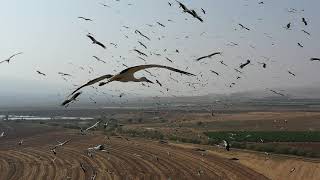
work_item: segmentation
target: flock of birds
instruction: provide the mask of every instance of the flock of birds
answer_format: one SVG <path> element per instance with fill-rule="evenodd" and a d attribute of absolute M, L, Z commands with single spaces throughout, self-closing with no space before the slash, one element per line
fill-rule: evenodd
<path fill-rule="evenodd" d="M 116 74 L 105 74 L 90 80 L 79 86 L 67 96 L 67 98 L 60 104 L 66 107 L 77 100 L 77 99 L 82 93 L 81 89 L 97 84 L 100 86 L 111 85 L 110 83 L 115 81 L 124 83 L 127 82 L 135 82 L 142 83 L 143 86 L 148 86 L 144 83 L 153 84 L 155 83 L 162 87 L 163 85 L 158 79 L 154 82 L 145 77 L 136 78 L 133 74 L 143 71 L 149 73 L 150 76 L 157 77 L 147 70 L 156 68 L 163 69 L 183 75 L 195 77 L 199 80 L 198 75 L 185 71 L 190 68 L 188 67 L 184 70 L 165 65 L 153 64 L 146 64 L 129 67 L 124 64 L 122 66 L 128 67 Z M 188 7 L 181 2 L 176 0 L 177 5 L 182 9 L 182 13 L 186 14 L 202 23 L 205 23 L 203 19 L 196 10 Z M 252 60 L 248 59 L 235 68 L 232 69 L 240 75 L 235 79 L 240 79 L 244 69 L 249 65 L 252 64 Z M 106 45 L 100 41 L 91 33 L 87 33 L 86 37 L 90 40 L 92 44 L 101 48 L 106 49 Z M 194 62 L 203 62 L 204 59 L 210 59 L 216 56 L 222 56 L 224 52 L 216 51 L 200 57 L 196 58 Z M 93 147 L 89 147 L 87 150 L 88 156 L 92 157 L 96 151 L 105 151 L 105 145 L 98 145 Z M 145 52 L 134 47 L 133 52 L 137 53 L 138 57 L 145 62 L 148 60 L 144 59 L 150 56 Z M 68 140 L 63 142 L 59 142 L 49 150 L 56 155 L 57 154 L 56 150 L 70 142 L 72 140 Z M 18 56 L 23 54 L 23 51 L 12 55 L 6 59 L 0 61 L 0 64 L 7 62 L 9 63 Z M 135 29 L 134 33 L 142 37 L 144 40 L 151 41 L 151 38 L 146 35 L 139 30 Z M 100 121 L 85 129 L 81 129 L 81 134 L 85 134 L 90 130 L 98 127 Z M 237 26 L 246 31 L 251 31 L 252 29 L 239 22 Z M 226 150 L 230 151 L 230 145 L 228 141 L 224 139 L 223 144 Z M 97 56 L 92 56 L 97 62 L 105 64 L 108 63 Z M 137 43 L 146 50 L 148 49 L 147 45 L 141 39 Z M 267 89 L 276 95 L 285 96 L 285 94 L 272 89 Z M 306 18 L 302 17 L 301 21 L 305 27 L 310 25 Z M 72 77 L 70 73 L 59 72 L 57 73 L 63 77 Z M 92 19 L 81 16 L 77 18 L 85 21 L 93 21 Z M 47 76 L 47 74 L 37 69 L 36 73 L 42 76 Z M 289 31 L 292 28 L 291 21 L 284 28 Z M 263 68 L 267 68 L 266 62 L 257 62 Z M 310 61 L 320 61 L 320 58 L 316 57 L 311 57 Z M 218 76 L 222 73 L 212 70 L 211 69 L 210 72 Z M 288 69 L 287 73 L 294 77 L 297 75 Z M 231 41 L 230 46 L 239 46 L 239 44 Z M 155 22 L 161 27 L 165 28 L 166 26 L 160 22 Z M 170 58 L 166 56 L 166 60 L 171 63 L 175 62 Z M 221 59 L 220 63 L 225 66 L 230 66 Z M 206 15 L 207 11 L 201 8 L 202 15 Z M 311 34 L 305 30 L 301 31 L 310 37 Z M 80 163 L 80 166 L 84 172 L 86 171 L 84 165 Z M 297 45 L 302 48 L 304 47 L 302 43 L 298 42 Z M 174 6 L 173 2 L 168 2 L 168 6 Z M 99 4 L 105 7 L 109 7 L 108 5 L 101 3 Z M 109 43 L 117 48 L 118 45 L 114 43 Z M 233 82 L 228 86 L 232 87 L 236 84 Z M 17 144 L 22 145 L 23 143 L 23 139 Z M 5 133 L 3 131 L 0 137 L 4 137 Z M 264 4 L 264 2 L 260 0 L 259 4 Z M 171 77 L 169 78 L 175 81 L 180 82 Z M 295 9 L 290 9 L 291 12 L 295 12 Z M 128 29 L 131 27 L 123 26 L 124 28 Z M 174 52 L 179 53 L 178 48 Z M 189 83 L 190 86 L 197 83 Z M 162 54 L 153 53 L 158 56 Z M 96 173 L 92 178 L 93 179 L 96 177 Z M 108 126 L 107 122 L 104 127 Z M 119 97 L 123 97 L 122 93 Z M 164 50 L 166 53 L 167 49 Z M 201 78 L 202 74 L 200 74 Z"/>

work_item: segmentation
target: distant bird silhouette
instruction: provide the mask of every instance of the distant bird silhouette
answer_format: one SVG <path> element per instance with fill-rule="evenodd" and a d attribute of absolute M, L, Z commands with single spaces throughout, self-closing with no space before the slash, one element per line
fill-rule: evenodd
<path fill-rule="evenodd" d="M 320 58 L 310 58 L 311 61 L 320 61 Z"/>
<path fill-rule="evenodd" d="M 139 40 L 138 43 L 146 49 L 147 49 L 147 46 L 141 42 Z"/>
<path fill-rule="evenodd" d="M 287 72 L 293 76 L 297 76 L 295 74 L 290 71 Z"/>
<path fill-rule="evenodd" d="M 65 141 L 63 142 L 59 142 L 59 140 L 57 145 L 56 145 L 52 148 L 50 149 L 55 149 L 59 147 L 63 146 L 71 141 L 71 139 Z"/>
<path fill-rule="evenodd" d="M 243 29 L 245 29 L 249 31 L 250 31 L 250 29 L 239 23 L 238 25 Z"/>
<path fill-rule="evenodd" d="M 215 72 L 217 71 L 210 70 L 211 72 L 219 76 L 219 73 Z"/>
<path fill-rule="evenodd" d="M 92 19 L 88 18 L 86 18 L 81 16 L 77 18 L 82 19 L 86 21 L 92 21 Z"/>
<path fill-rule="evenodd" d="M 173 5 L 169 2 L 168 1 L 169 6 L 171 6 Z"/>
<path fill-rule="evenodd" d="M 173 61 L 167 57 L 166 58 L 169 62 L 173 63 Z"/>
<path fill-rule="evenodd" d="M 220 55 L 223 53 L 221 52 L 214 52 L 214 53 L 204 56 L 197 58 L 196 61 L 199 61 L 206 58 L 211 58 L 211 57 L 216 55 Z"/>
<path fill-rule="evenodd" d="M 301 31 L 310 36 L 311 34 L 308 32 L 304 30 Z"/>
<path fill-rule="evenodd" d="M 163 87 L 162 86 L 162 84 L 157 80 L 156 79 L 156 83 L 160 85 L 159 86 Z"/>
<path fill-rule="evenodd" d="M 103 82 L 98 85 L 101 86 L 114 81 L 125 82 L 143 82 L 154 83 L 145 77 L 142 77 L 138 79 L 134 77 L 134 73 L 136 73 L 136 72 L 150 68 L 162 68 L 166 69 L 190 76 L 196 76 L 193 74 L 177 69 L 167 66 L 152 64 L 148 64 L 150 65 L 143 65 L 131 67 L 124 70 L 119 73 L 120 74 L 115 75 L 106 82 Z"/>
<path fill-rule="evenodd" d="M 161 24 L 163 23 L 157 22 L 157 24 L 163 27 L 165 27 L 165 25 Z"/>
<path fill-rule="evenodd" d="M 305 18 L 302 18 L 302 21 L 306 27 L 308 24 Z"/>
<path fill-rule="evenodd" d="M 41 72 L 37 70 L 36 72 L 41 75 L 46 76 L 46 74 Z"/>
<path fill-rule="evenodd" d="M 203 19 L 193 10 L 189 10 L 184 4 L 176 0 L 176 2 L 178 2 L 178 3 L 183 10 L 183 12 L 185 12 L 191 15 L 195 18 L 202 22 L 203 22 Z"/>
<path fill-rule="evenodd" d="M 64 76 L 73 76 L 71 74 L 60 72 L 58 72 L 59 75 Z"/>
<path fill-rule="evenodd" d="M 135 51 L 140 55 L 144 55 L 142 56 L 148 57 L 148 55 L 136 49 L 133 50 Z"/>
<path fill-rule="evenodd" d="M 222 60 L 220 61 L 219 61 L 222 65 L 227 66 L 229 65 L 225 64 Z"/>
<path fill-rule="evenodd" d="M 303 47 L 304 46 L 300 43 L 297 43 L 299 47 Z"/>
<path fill-rule="evenodd" d="M 23 54 L 23 52 L 20 52 L 12 55 L 8 58 L 2 61 L 0 61 L 0 64 L 4 62 L 5 62 L 9 63 L 13 57 L 17 56 L 18 55 Z"/>
<path fill-rule="evenodd" d="M 62 106 L 66 106 L 70 103 L 76 100 L 76 98 L 83 92 L 78 92 L 76 93 L 70 98 L 64 101 L 61 105 Z"/>
<path fill-rule="evenodd" d="M 249 60 L 247 60 L 246 63 L 241 64 L 240 67 L 242 69 L 249 64 L 250 64 L 251 61 Z"/>
<path fill-rule="evenodd" d="M 290 30 L 291 24 L 291 23 L 288 23 L 286 26 L 287 31 L 289 28 Z"/>
<path fill-rule="evenodd" d="M 262 64 L 263 68 L 266 68 L 266 63 L 259 62 L 257 63 Z"/>
<path fill-rule="evenodd" d="M 103 60 L 102 60 L 98 57 L 97 56 L 93 56 L 93 58 L 94 58 L 98 61 L 99 61 L 103 63 L 107 63 Z"/>
<path fill-rule="evenodd" d="M 136 35 L 137 33 L 143 37 L 149 40 L 151 39 L 145 35 L 138 30 L 135 30 Z"/>
<path fill-rule="evenodd" d="M 105 7 L 110 7 L 110 6 L 103 3 L 98 3 Z"/>
<path fill-rule="evenodd" d="M 273 92 L 273 93 L 281 96 L 285 96 L 285 95 L 274 90 L 270 89 L 269 91 Z"/>
<path fill-rule="evenodd" d="M 205 13 L 206 15 L 206 12 L 202 7 L 201 9 L 204 15 Z"/>
<path fill-rule="evenodd" d="M 88 32 L 87 37 L 90 38 L 90 39 L 94 45 L 95 44 L 96 44 L 100 46 L 105 49 L 106 49 L 105 45 L 98 41 L 89 33 Z"/>

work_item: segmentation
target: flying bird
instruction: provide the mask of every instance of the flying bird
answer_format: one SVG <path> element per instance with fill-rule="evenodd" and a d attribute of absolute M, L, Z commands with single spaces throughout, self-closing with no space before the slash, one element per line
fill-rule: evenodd
<path fill-rule="evenodd" d="M 166 58 L 169 62 L 173 63 L 173 61 L 167 57 Z"/>
<path fill-rule="evenodd" d="M 262 64 L 263 68 L 266 68 L 266 63 L 259 62 L 257 63 Z"/>
<path fill-rule="evenodd" d="M 274 90 L 270 89 L 269 91 L 273 92 L 273 93 L 281 96 L 285 96 L 285 95 Z"/>
<path fill-rule="evenodd" d="M 297 43 L 299 47 L 304 47 L 301 43 Z"/>
<path fill-rule="evenodd" d="M 219 61 L 222 65 L 227 66 L 229 65 L 225 64 L 222 60 L 220 61 Z"/>
<path fill-rule="evenodd" d="M 302 21 L 306 27 L 308 24 L 305 18 L 302 18 Z"/>
<path fill-rule="evenodd" d="M 179 2 L 178 3 L 183 10 L 183 12 L 185 12 L 191 15 L 195 18 L 202 22 L 203 22 L 203 19 L 193 10 L 189 10 L 185 5 L 178 1 L 175 2 Z"/>
<path fill-rule="evenodd" d="M 293 76 L 297 76 L 295 74 L 290 71 L 287 72 Z"/>
<path fill-rule="evenodd" d="M 250 29 L 239 23 L 238 25 L 243 29 L 245 29 L 249 31 L 250 31 Z"/>
<path fill-rule="evenodd" d="M 147 49 L 147 46 L 142 43 L 143 42 L 138 41 L 138 43 L 146 49 Z"/>
<path fill-rule="evenodd" d="M 6 132 L 2 132 L 0 135 L 0 137 L 4 137 L 5 133 Z"/>
<path fill-rule="evenodd" d="M 62 76 L 73 76 L 71 74 L 60 72 L 57 73 L 60 74 Z"/>
<path fill-rule="evenodd" d="M 105 45 L 95 39 L 92 35 L 93 34 L 88 33 L 86 36 L 91 40 L 93 44 L 97 44 L 98 45 L 105 49 L 106 49 Z"/>
<path fill-rule="evenodd" d="M 223 140 L 224 147 L 225 147 L 227 151 L 230 151 L 230 145 L 228 141 L 227 140 Z"/>
<path fill-rule="evenodd" d="M 201 9 L 204 15 L 205 13 L 206 15 L 206 12 L 202 7 Z"/>
<path fill-rule="evenodd" d="M 211 58 L 211 57 L 216 55 L 220 55 L 223 53 L 221 52 L 214 52 L 214 53 L 204 56 L 197 58 L 196 61 L 199 61 L 206 58 Z"/>
<path fill-rule="evenodd" d="M 304 30 L 301 31 L 310 36 L 311 34 L 308 32 Z"/>
<path fill-rule="evenodd" d="M 46 74 L 41 72 L 37 70 L 36 72 L 41 75 L 46 76 Z"/>
<path fill-rule="evenodd" d="M 93 56 L 93 58 L 94 58 L 98 61 L 99 61 L 103 63 L 107 63 L 103 60 L 102 60 L 98 57 L 97 56 Z"/>
<path fill-rule="evenodd" d="M 72 102 L 73 101 L 77 100 L 75 99 L 83 92 L 78 92 L 76 93 L 70 98 L 64 101 L 61 105 L 61 106 L 65 106 Z"/>
<path fill-rule="evenodd" d="M 219 73 L 215 72 L 217 71 L 210 70 L 211 72 L 219 76 Z"/>
<path fill-rule="evenodd" d="M 0 61 L 0 64 L 4 62 L 5 62 L 9 63 L 12 58 L 18 55 L 23 54 L 23 52 L 19 52 L 19 53 L 14 54 L 8 58 L 2 61 Z"/>
<path fill-rule="evenodd" d="M 88 18 L 86 18 L 81 16 L 77 18 L 82 19 L 86 21 L 92 21 L 92 19 Z"/>
<path fill-rule="evenodd" d="M 163 27 L 165 27 L 165 25 L 161 24 L 163 23 L 157 22 L 157 24 Z"/>
<path fill-rule="evenodd" d="M 119 74 L 115 75 L 106 82 L 102 82 L 98 85 L 101 86 L 102 86 L 109 83 L 114 81 L 125 82 L 143 82 L 154 83 L 145 77 L 142 77 L 138 79 L 134 77 L 134 73 L 136 73 L 136 72 L 150 68 L 162 68 L 166 69 L 190 76 L 195 76 L 194 74 L 177 69 L 167 66 L 152 64 L 148 64 L 150 65 L 141 65 L 128 68 L 120 72 Z"/>
<path fill-rule="evenodd" d="M 250 64 L 251 61 L 249 60 L 247 60 L 247 62 L 240 65 L 241 70 L 242 69 L 249 64 Z"/>
<path fill-rule="evenodd" d="M 169 2 L 168 1 L 169 6 L 171 6 L 173 5 Z"/>
<path fill-rule="evenodd" d="M 288 23 L 286 26 L 287 31 L 289 28 L 290 30 L 291 24 L 291 23 Z"/>
<path fill-rule="evenodd" d="M 63 142 L 59 142 L 59 140 L 57 145 L 55 145 L 52 149 L 51 147 L 51 151 L 53 149 L 55 149 L 59 147 L 63 146 L 72 140 L 70 139 Z"/>
<path fill-rule="evenodd" d="M 143 37 L 149 40 L 151 39 L 145 35 L 138 30 L 135 30 L 136 35 L 137 33 Z"/>
<path fill-rule="evenodd" d="M 148 55 L 136 49 L 133 50 L 139 54 L 140 55 L 144 55 L 142 56 L 148 57 Z"/>
<path fill-rule="evenodd" d="M 91 126 L 87 128 L 84 130 L 81 131 L 84 132 L 85 132 L 89 130 L 97 127 L 101 121 L 99 121 L 97 122 Z"/>
<path fill-rule="evenodd" d="M 163 87 L 162 86 L 162 84 L 157 80 L 156 79 L 156 83 L 160 85 L 159 86 Z"/>
<path fill-rule="evenodd" d="M 99 77 L 92 80 L 91 80 L 85 84 L 81 86 L 72 92 L 69 96 L 72 95 L 81 89 L 87 86 L 89 86 L 101 81 L 105 79 L 111 78 L 113 75 L 109 74 L 105 75 Z"/>
<path fill-rule="evenodd" d="M 320 58 L 310 58 L 311 61 L 320 61 Z"/>

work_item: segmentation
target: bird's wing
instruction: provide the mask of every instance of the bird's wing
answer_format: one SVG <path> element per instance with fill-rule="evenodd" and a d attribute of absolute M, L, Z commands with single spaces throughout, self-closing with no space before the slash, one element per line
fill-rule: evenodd
<path fill-rule="evenodd" d="M 88 34 L 87 33 L 87 37 L 91 39 L 92 42 L 96 42 L 96 40 L 92 35 Z"/>
<path fill-rule="evenodd" d="M 194 74 L 187 72 L 177 69 L 167 66 L 152 64 L 148 64 L 150 65 L 143 65 L 131 67 L 124 70 L 119 73 L 120 74 L 128 73 L 129 74 L 133 74 L 138 71 L 145 69 L 152 68 L 163 68 L 173 71 L 183 74 L 191 76 L 195 76 Z"/>
<path fill-rule="evenodd" d="M 18 55 L 23 54 L 23 52 L 19 52 L 19 53 L 14 54 L 7 59 L 9 59 L 13 58 L 13 57 Z"/>
<path fill-rule="evenodd" d="M 96 41 L 96 44 L 100 46 L 105 49 L 106 49 L 105 45 L 98 41 Z"/>
<path fill-rule="evenodd" d="M 223 54 L 220 52 L 216 52 L 214 53 L 213 53 L 209 55 L 208 56 L 208 57 L 212 57 L 212 56 L 220 54 L 219 55 Z"/>
<path fill-rule="evenodd" d="M 197 57 L 196 61 L 199 61 L 203 59 L 209 57 L 207 56 L 203 56 L 198 58 Z"/>
<path fill-rule="evenodd" d="M 72 92 L 69 96 L 72 95 L 81 89 L 87 86 L 93 85 L 94 84 L 105 79 L 111 78 L 113 75 L 107 74 L 108 75 L 104 75 L 99 77 L 92 80 L 91 80 L 85 84 L 81 86 Z"/>

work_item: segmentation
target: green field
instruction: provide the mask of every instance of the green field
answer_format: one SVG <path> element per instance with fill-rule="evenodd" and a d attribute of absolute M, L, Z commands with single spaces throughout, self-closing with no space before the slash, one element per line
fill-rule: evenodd
<path fill-rule="evenodd" d="M 229 131 L 227 132 L 211 132 L 205 133 L 208 137 L 214 141 L 220 142 L 223 140 L 233 141 L 238 142 L 320 142 L 320 131 L 296 131 L 298 132 L 290 131 L 249 131 L 245 132 L 233 131 Z"/>

